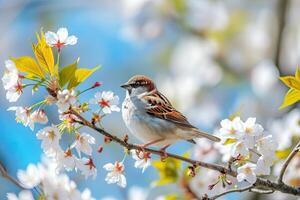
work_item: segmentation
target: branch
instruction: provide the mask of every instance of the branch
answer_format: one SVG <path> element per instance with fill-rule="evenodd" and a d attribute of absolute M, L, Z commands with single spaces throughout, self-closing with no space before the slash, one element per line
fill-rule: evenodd
<path fill-rule="evenodd" d="M 299 151 L 300 145 L 300 140 L 296 146 L 295 146 L 293 150 L 289 155 L 283 165 L 280 172 L 279 177 L 277 181 L 279 183 L 283 183 L 283 177 L 285 173 L 288 166 L 294 157 Z"/>
<path fill-rule="evenodd" d="M 214 170 L 219 172 L 222 173 L 230 175 L 234 177 L 237 175 L 236 172 L 230 170 L 220 165 L 207 163 L 206 162 L 198 161 L 184 157 L 175 154 L 167 153 L 161 150 L 156 150 L 148 148 L 142 148 L 146 151 L 151 153 L 162 157 L 165 156 L 183 161 L 195 166 L 200 166 L 205 168 Z M 87 120 L 74 110 L 70 110 L 70 113 L 73 114 L 81 120 L 82 121 L 75 121 L 78 123 L 85 126 L 89 127 L 94 130 L 105 136 L 110 138 L 113 141 L 130 150 L 134 149 L 138 150 L 142 150 L 140 146 L 128 143 L 121 139 L 116 136 L 115 136 L 96 126 Z"/>
<path fill-rule="evenodd" d="M 20 184 L 22 183 L 19 183 L 16 179 L 9 175 L 6 169 L 0 161 L 0 172 L 3 178 L 7 179 L 9 181 L 15 185 L 22 189 L 26 189 Z"/>
<path fill-rule="evenodd" d="M 255 187 L 252 185 L 244 188 L 238 189 L 227 190 L 229 191 L 227 191 L 222 193 L 209 198 L 207 199 L 210 200 L 214 200 L 218 198 L 228 194 L 231 193 L 239 192 L 239 193 L 247 191 L 251 192 L 251 189 Z"/>
<path fill-rule="evenodd" d="M 179 160 L 190 164 L 194 166 L 200 166 L 209 169 L 217 171 L 224 174 L 230 175 L 236 178 L 237 173 L 230 169 L 220 165 L 208 163 L 187 158 L 174 154 L 163 152 L 165 151 L 151 149 L 149 148 L 144 148 L 144 150 L 151 153 L 162 157 L 165 156 Z M 283 193 L 292 194 L 300 197 L 300 189 L 285 184 L 281 182 L 280 183 L 261 178 L 257 178 L 257 181 L 253 184 L 251 188 L 257 189 L 256 191 L 261 190 L 266 191 L 266 190 L 279 191 Z M 82 125 L 89 127 L 94 130 L 103 135 L 110 138 L 113 141 L 130 150 L 132 149 L 141 150 L 140 146 L 128 143 L 125 141 L 115 136 L 96 126 L 87 120 L 78 113 L 72 109 L 69 112 L 77 117 L 80 121 L 76 120 L 74 121 Z"/>
<path fill-rule="evenodd" d="M 278 30 L 277 41 L 276 45 L 274 58 L 275 62 L 275 64 L 280 74 L 282 74 L 282 71 L 280 67 L 281 52 L 283 40 L 284 32 L 285 25 L 286 15 L 289 5 L 289 0 L 281 0 L 279 1 L 278 2 Z"/>

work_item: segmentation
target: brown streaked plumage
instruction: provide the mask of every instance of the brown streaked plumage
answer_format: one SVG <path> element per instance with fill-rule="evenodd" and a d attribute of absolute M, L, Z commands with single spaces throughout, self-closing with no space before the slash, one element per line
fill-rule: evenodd
<path fill-rule="evenodd" d="M 128 92 L 124 101 L 122 111 L 123 118 L 128 128 L 143 140 L 143 138 L 149 138 L 144 140 L 149 143 L 145 146 L 160 143 L 164 140 L 165 148 L 171 144 L 174 143 L 174 140 L 183 139 L 190 141 L 195 138 L 202 137 L 209 139 L 216 142 L 220 141 L 220 139 L 212 135 L 202 132 L 192 125 L 189 122 L 183 114 L 175 109 L 166 97 L 158 91 L 153 81 L 149 78 L 143 75 L 136 75 L 131 78 L 123 85 L 121 87 L 125 88 Z M 150 142 L 150 138 L 152 138 Z"/>

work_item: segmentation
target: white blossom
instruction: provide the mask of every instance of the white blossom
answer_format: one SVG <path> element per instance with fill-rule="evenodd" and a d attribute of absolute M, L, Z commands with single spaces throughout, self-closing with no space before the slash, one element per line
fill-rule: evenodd
<path fill-rule="evenodd" d="M 54 125 L 46 127 L 39 131 L 38 132 L 36 135 L 38 139 L 42 140 L 42 145 L 41 143 L 42 148 L 46 155 L 51 156 L 56 155 L 58 151 L 61 151 L 60 144 L 59 146 L 59 141 L 61 137 L 61 135 L 58 128 Z"/>
<path fill-rule="evenodd" d="M 16 67 L 14 62 L 11 60 L 7 60 L 6 62 L 5 60 L 5 64 L 6 70 L 5 68 L 4 74 L 2 78 L 2 82 L 5 90 L 7 91 L 6 95 L 6 99 L 10 102 L 15 102 L 18 100 L 22 93 L 23 86 L 19 77 L 19 73 Z"/>
<path fill-rule="evenodd" d="M 248 118 L 243 124 L 242 130 L 239 131 L 245 134 L 242 135 L 245 144 L 248 148 L 252 148 L 254 147 L 256 138 L 254 137 L 260 136 L 262 135 L 264 130 L 262 126 L 260 124 L 256 124 L 256 118 Z"/>
<path fill-rule="evenodd" d="M 10 102 L 16 102 L 22 94 L 23 90 L 22 91 L 23 87 L 23 86 L 21 82 L 19 80 L 14 86 L 8 89 L 6 95 L 6 99 Z"/>
<path fill-rule="evenodd" d="M 66 151 L 58 151 L 56 157 L 56 161 L 58 165 L 57 168 L 60 169 L 66 169 L 68 171 L 72 170 L 76 167 L 77 159 L 73 154 L 72 155 L 71 149 L 68 148 Z"/>
<path fill-rule="evenodd" d="M 81 200 L 97 200 L 91 196 L 91 191 L 89 189 L 85 189 L 81 194 Z"/>
<path fill-rule="evenodd" d="M 75 91 L 73 90 L 71 91 L 66 89 L 62 91 L 58 91 L 57 97 L 57 101 L 56 104 L 58 107 L 60 113 L 62 113 L 68 110 L 70 106 L 74 105 L 76 102 L 77 101 Z"/>
<path fill-rule="evenodd" d="M 273 139 L 272 135 L 268 135 L 268 136 L 263 137 L 257 140 L 257 146 L 258 152 L 267 157 L 275 157 L 275 151 L 277 148 L 277 142 Z"/>
<path fill-rule="evenodd" d="M 38 169 L 35 165 L 31 164 L 30 163 L 27 167 L 26 171 L 20 170 L 18 170 L 17 176 L 19 180 L 25 188 L 30 189 L 31 189 L 39 184 L 41 180 Z"/>
<path fill-rule="evenodd" d="M 44 110 L 37 110 L 33 112 L 30 117 L 32 121 L 37 123 L 46 124 L 48 121 L 48 119 Z"/>
<path fill-rule="evenodd" d="M 7 193 L 7 200 L 34 200 L 34 198 L 32 194 L 29 190 L 22 190 L 19 194 L 18 196 L 13 193 Z"/>
<path fill-rule="evenodd" d="M 237 174 L 238 172 L 237 178 L 238 182 L 241 182 L 245 180 L 251 184 L 254 184 L 256 182 L 257 178 L 255 173 L 256 165 L 251 163 L 247 163 L 242 166 L 238 168 L 237 169 Z"/>
<path fill-rule="evenodd" d="M 235 117 L 233 120 L 225 119 L 221 121 L 220 136 L 223 138 L 221 139 L 233 138 L 231 139 L 236 139 L 240 138 L 241 134 L 241 130 L 243 129 L 243 123 L 240 118 L 241 117 Z"/>
<path fill-rule="evenodd" d="M 150 153 L 144 152 L 143 151 L 131 150 L 132 157 L 135 161 L 134 167 L 137 168 L 141 168 L 143 173 L 151 164 L 150 157 Z"/>
<path fill-rule="evenodd" d="M 81 174 L 85 176 L 86 179 L 88 177 L 91 176 L 94 178 L 95 178 L 97 174 L 97 171 L 96 166 L 95 166 L 93 161 L 92 158 L 86 159 L 88 158 L 83 158 L 79 160 L 78 161 L 76 165 L 76 166 L 81 172 Z"/>
<path fill-rule="evenodd" d="M 255 173 L 258 175 L 270 175 L 271 170 L 270 167 L 272 166 L 274 157 L 273 158 L 269 158 L 264 156 L 261 156 L 258 160 L 256 166 Z"/>
<path fill-rule="evenodd" d="M 90 103 L 93 104 L 98 104 L 102 109 L 103 113 L 108 114 L 109 114 L 113 111 L 119 112 L 120 110 L 121 109 L 117 106 L 119 102 L 119 97 L 116 95 L 111 91 L 103 91 L 102 93 L 98 92 L 94 95 L 94 98 L 90 100 Z"/>
<path fill-rule="evenodd" d="M 12 60 L 6 60 L 5 63 L 5 68 L 4 74 L 2 78 L 2 81 L 4 89 L 7 90 L 12 87 L 16 85 L 18 81 L 19 77 L 18 71 L 15 64 Z"/>
<path fill-rule="evenodd" d="M 76 149 L 78 153 L 80 157 L 82 152 L 88 155 L 92 155 L 92 149 L 91 144 L 95 144 L 95 139 L 94 137 L 90 135 L 85 133 L 81 134 L 77 133 L 76 135 L 76 139 L 72 145 L 71 144 L 71 148 L 76 148 Z"/>
<path fill-rule="evenodd" d="M 236 157 L 239 155 L 244 156 L 250 155 L 249 154 L 249 149 L 246 147 L 244 142 L 238 142 L 234 144 L 233 145 L 231 153 L 231 156 Z"/>
<path fill-rule="evenodd" d="M 56 33 L 49 31 L 45 33 L 45 38 L 48 45 L 52 47 L 57 47 L 60 51 L 60 49 L 62 46 L 71 45 L 75 45 L 77 42 L 77 37 L 73 36 L 74 35 L 69 36 L 67 28 L 59 28 L 57 32 L 58 33 Z"/>
<path fill-rule="evenodd" d="M 19 123 L 21 123 L 26 127 L 31 125 L 32 127 L 32 124 L 30 116 L 30 109 L 26 107 L 22 107 L 18 106 L 20 107 L 10 107 L 9 106 L 8 111 L 15 111 L 16 121 Z"/>
<path fill-rule="evenodd" d="M 57 169 L 58 163 L 54 162 L 56 160 L 44 159 L 44 162 L 36 165 L 30 164 L 27 168 L 26 172 L 19 170 L 18 177 L 21 183 L 24 184 L 24 180 L 28 185 L 30 182 L 30 188 L 35 187 L 33 186 L 38 186 L 46 200 L 96 200 L 91 196 L 91 192 L 86 188 L 82 193 L 78 190 L 75 182 L 71 180 L 66 174 L 62 173 L 58 173 Z M 19 198 L 16 194 L 8 193 L 7 196 L 8 200 L 34 200 L 33 195 L 28 191 L 23 190 L 19 195 Z"/>
<path fill-rule="evenodd" d="M 103 166 L 103 168 L 109 172 L 106 177 L 105 180 L 108 184 L 111 184 L 116 183 L 121 187 L 125 188 L 127 184 L 125 175 L 124 174 L 124 166 L 123 162 L 120 162 L 116 161 L 115 164 L 109 163 Z"/>

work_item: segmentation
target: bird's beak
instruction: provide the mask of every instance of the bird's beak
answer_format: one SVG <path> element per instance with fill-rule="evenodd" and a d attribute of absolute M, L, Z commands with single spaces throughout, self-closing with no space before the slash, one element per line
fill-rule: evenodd
<path fill-rule="evenodd" d="M 127 89 L 131 86 L 130 85 L 126 83 L 119 86 L 123 88 L 125 89 Z"/>

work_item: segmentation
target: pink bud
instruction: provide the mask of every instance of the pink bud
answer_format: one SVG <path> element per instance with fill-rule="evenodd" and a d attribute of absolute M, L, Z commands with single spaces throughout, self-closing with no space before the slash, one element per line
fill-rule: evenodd
<path fill-rule="evenodd" d="M 94 88 L 99 87 L 103 84 L 100 82 L 95 82 L 93 86 L 91 87 Z"/>

